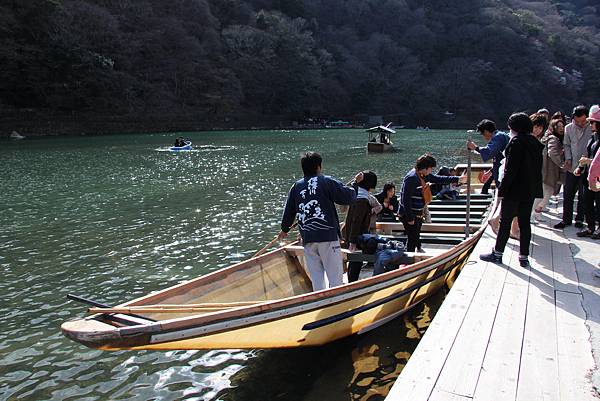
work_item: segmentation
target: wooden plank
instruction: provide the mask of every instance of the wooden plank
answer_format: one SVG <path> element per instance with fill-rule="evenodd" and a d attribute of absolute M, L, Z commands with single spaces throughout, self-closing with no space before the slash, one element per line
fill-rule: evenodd
<path fill-rule="evenodd" d="M 465 396 L 448 392 L 435 388 L 431 396 L 427 401 L 471 401 L 473 398 Z"/>
<path fill-rule="evenodd" d="M 464 219 L 466 217 L 466 213 L 465 211 L 443 210 L 430 210 L 430 213 L 432 217 L 432 218 L 435 216 L 460 217 Z M 479 217 L 479 218 L 483 215 L 483 211 L 471 211 L 470 215 L 474 217 Z"/>
<path fill-rule="evenodd" d="M 465 320 L 458 333 L 457 338 L 450 352 L 436 386 L 440 390 L 469 397 L 473 396 L 489 340 L 502 293 L 507 272 L 506 266 L 498 264 L 489 263 L 487 267 L 475 294 Z"/>
<path fill-rule="evenodd" d="M 460 276 L 467 276 L 480 279 L 483 275 L 486 269 L 487 263 L 480 260 L 478 256 L 482 253 L 489 253 L 495 244 L 495 236 L 489 227 L 482 235 L 482 236 L 469 259 L 461 271 Z"/>
<path fill-rule="evenodd" d="M 559 400 L 559 385 L 556 324 L 555 301 L 554 290 L 552 286 L 538 280 L 532 280 L 529 286 L 526 317 L 524 332 L 520 371 L 517 387 L 517 401 L 544 400 Z"/>
<path fill-rule="evenodd" d="M 483 401 L 494 400 L 514 400 L 516 396 L 526 311 L 528 289 L 528 285 L 521 285 L 509 283 L 505 284 L 493 329 L 486 352 L 481 371 L 474 395 L 473 400 Z"/>
<path fill-rule="evenodd" d="M 552 249 L 553 271 L 554 271 L 553 278 L 555 281 L 554 286 L 557 291 L 563 291 L 581 294 L 581 290 L 579 286 L 579 280 L 576 269 L 574 258 L 570 248 L 570 241 L 565 237 L 564 232 L 552 231 Z"/>
<path fill-rule="evenodd" d="M 431 394 L 449 352 L 471 304 L 472 297 L 480 282 L 477 278 L 460 275 L 436 315 L 430 326 L 387 397 L 386 401 L 404 401 L 427 400 Z"/>
<path fill-rule="evenodd" d="M 428 232 L 451 233 L 459 233 L 464 232 L 464 221 L 463 224 L 447 224 L 439 223 L 435 224 L 431 223 L 423 223 L 421 232 Z M 390 234 L 394 231 L 403 231 L 404 229 L 403 223 L 395 222 L 377 222 L 376 225 L 377 229 L 387 234 Z M 480 224 L 471 225 L 471 231 L 474 232 L 480 228 Z"/>
<path fill-rule="evenodd" d="M 571 401 L 598 400 L 593 395 L 595 391 L 587 377 L 595 365 L 592 354 L 592 349 L 589 340 L 589 333 L 585 325 L 586 315 L 582 305 L 582 294 L 558 291 L 556 295 L 557 332 L 558 344 L 558 357 L 560 400 L 565 401 Z"/>

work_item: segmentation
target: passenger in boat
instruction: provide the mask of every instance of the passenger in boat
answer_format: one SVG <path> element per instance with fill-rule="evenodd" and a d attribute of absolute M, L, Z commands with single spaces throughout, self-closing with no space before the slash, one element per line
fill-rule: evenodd
<path fill-rule="evenodd" d="M 353 252 L 357 250 L 357 239 L 360 234 L 369 234 L 370 230 L 371 217 L 373 214 L 373 208 L 370 202 L 370 197 L 379 203 L 371 194 L 377 183 L 377 175 L 371 171 L 363 171 L 363 179 L 358 183 L 357 194 L 355 201 L 351 203 L 346 218 L 343 235 L 349 251 Z M 358 280 L 363 263 L 361 262 L 348 262 L 348 281 L 351 282 Z"/>
<path fill-rule="evenodd" d="M 286 236 L 297 217 L 299 230 L 303 243 L 306 266 L 312 282 L 313 290 L 317 291 L 326 288 L 325 276 L 331 288 L 343 284 L 343 262 L 340 247 L 340 224 L 335 205 L 350 205 L 356 198 L 356 193 L 353 187 L 344 185 L 336 179 L 322 174 L 322 158 L 317 152 L 307 152 L 300 158 L 304 177 L 293 184 L 289 192 L 285 205 L 281 223 L 281 231 L 278 237 L 281 241 Z M 359 184 L 364 177 L 361 171 L 355 177 L 354 181 Z"/>
<path fill-rule="evenodd" d="M 498 188 L 499 184 L 498 175 L 501 160 L 504 158 L 502 151 L 503 152 L 511 138 L 506 133 L 497 130 L 494 122 L 484 118 L 477 126 L 477 132 L 484 138 L 487 143 L 486 147 L 480 147 L 471 141 L 467 141 L 467 145 L 468 149 L 473 150 L 480 154 L 483 161 L 493 160 L 492 177 L 486 182 L 482 188 L 481 193 L 487 193 L 493 181 L 495 181 Z"/>
<path fill-rule="evenodd" d="M 592 162 L 600 152 L 600 106 L 595 105 L 590 108 L 588 120 L 591 126 L 593 133 L 586 146 L 586 152 L 583 157 L 579 160 L 579 167 L 575 170 L 575 175 L 580 175 L 583 181 L 585 209 L 585 214 L 587 227 L 581 231 L 577 232 L 577 237 L 590 237 L 593 239 L 600 239 L 600 226 L 595 230 L 597 221 L 600 217 L 597 212 L 600 210 L 600 193 L 596 186 L 598 182 L 590 173 L 590 166 Z"/>
<path fill-rule="evenodd" d="M 362 234 L 357 237 L 357 248 L 361 250 L 363 254 L 374 254 L 375 258 L 373 276 L 378 275 L 397 268 L 401 265 L 410 263 L 410 260 L 405 253 L 405 245 L 401 242 L 387 239 L 377 235 L 367 234 Z"/>
<path fill-rule="evenodd" d="M 432 194 L 435 195 L 436 199 L 443 200 L 454 200 L 458 198 L 459 193 L 457 189 L 459 184 L 431 184 L 432 190 Z M 437 175 L 444 176 L 456 176 L 457 174 L 456 169 L 447 167 L 443 167 L 438 171 Z"/>
<path fill-rule="evenodd" d="M 383 206 L 381 210 L 378 215 L 378 221 L 397 222 L 397 214 L 399 207 L 399 203 L 396 194 L 396 188 L 394 182 L 387 182 L 383 187 L 382 191 L 375 196 L 381 205 Z"/>
<path fill-rule="evenodd" d="M 406 250 L 413 253 L 418 246 L 420 249 L 420 234 L 423 221 L 423 211 L 426 205 L 431 201 L 432 197 L 429 183 L 439 183 L 443 184 L 452 183 L 466 182 L 466 176 L 450 176 L 446 177 L 432 174 L 432 170 L 436 167 L 437 161 L 429 154 L 424 154 L 417 159 L 415 167 L 404 178 L 401 191 L 401 195 L 399 209 L 399 214 L 408 238 Z"/>
<path fill-rule="evenodd" d="M 184 138 L 180 136 L 181 137 L 177 137 L 174 144 L 174 147 L 182 147 L 186 145 L 185 142 Z"/>
<path fill-rule="evenodd" d="M 504 249 L 509 238 L 512 220 L 516 215 L 520 231 L 520 245 L 519 262 L 522 267 L 529 266 L 528 256 L 531 237 L 531 228 L 530 217 L 533 206 L 534 199 L 542 196 L 542 155 L 543 145 L 532 135 L 533 125 L 526 113 L 514 113 L 509 118 L 508 123 L 512 137 L 505 151 L 506 155 L 506 162 L 503 175 L 497 195 L 502 198 L 500 214 L 500 225 L 495 246 L 489 254 L 481 254 L 480 259 L 501 264 Z"/>

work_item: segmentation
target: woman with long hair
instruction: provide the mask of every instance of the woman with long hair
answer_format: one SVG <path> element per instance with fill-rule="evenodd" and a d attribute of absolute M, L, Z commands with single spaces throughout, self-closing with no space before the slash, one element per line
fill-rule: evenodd
<path fill-rule="evenodd" d="M 563 145 L 564 125 L 562 119 L 555 119 L 551 121 L 547 134 L 542 138 L 542 142 L 545 146 L 543 152 L 543 165 L 542 169 L 543 185 L 543 198 L 534 207 L 536 221 L 542 221 L 539 215 L 547 205 L 551 196 L 558 193 L 562 184 L 561 179 L 561 169 L 564 168 L 564 149 Z"/>

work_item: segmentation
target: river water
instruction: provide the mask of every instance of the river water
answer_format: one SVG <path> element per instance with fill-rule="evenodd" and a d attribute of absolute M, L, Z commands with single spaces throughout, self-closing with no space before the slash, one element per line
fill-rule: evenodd
<path fill-rule="evenodd" d="M 180 154 L 161 151 L 173 141 L 175 134 L 154 134 L 39 138 L 0 142 L 0 274 L 0 399 L 63 400 L 166 400 L 183 399 L 206 400 L 383 400 L 442 301 L 443 294 L 436 295 L 407 315 L 362 336 L 354 336 L 320 348 L 289 350 L 235 350 L 163 352 L 135 351 L 107 352 L 88 349 L 63 337 L 58 329 L 64 320 L 85 314 L 85 306 L 65 300 L 70 292 L 112 305 L 178 283 L 247 258 L 278 234 L 281 210 L 289 187 L 301 174 L 299 154 L 312 149 L 322 154 L 324 172 L 347 182 L 360 168 L 377 171 L 380 185 L 391 179 L 398 184 L 420 154 L 431 151 L 440 164 L 453 165 L 463 161 L 464 132 L 401 130 L 393 139 L 401 151 L 368 156 L 365 151 L 366 135 L 360 130 L 320 130 L 316 131 L 244 131 L 183 133 L 193 141 L 196 150 Z"/>

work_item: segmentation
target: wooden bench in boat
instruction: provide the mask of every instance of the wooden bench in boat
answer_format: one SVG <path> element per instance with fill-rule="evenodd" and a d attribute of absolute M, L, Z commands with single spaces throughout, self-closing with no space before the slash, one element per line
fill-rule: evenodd
<path fill-rule="evenodd" d="M 433 203 L 433 202 L 428 205 L 429 212 L 436 211 L 455 211 L 466 212 L 466 203 L 459 204 L 453 203 L 449 204 L 441 203 Z M 471 205 L 470 210 L 474 212 L 480 211 L 478 212 L 486 211 L 488 207 L 488 203 L 477 205 Z M 451 202 L 450 200 L 445 202 Z"/>
<path fill-rule="evenodd" d="M 464 233 L 464 221 L 463 224 L 431 223 L 423 223 L 421 231 L 423 233 L 433 233 L 431 232 L 440 233 Z M 378 231 L 387 234 L 392 234 L 393 231 L 404 231 L 403 223 L 397 222 L 377 222 L 376 227 Z M 471 224 L 470 227 L 471 234 L 475 232 L 480 228 L 480 224 Z"/>
<path fill-rule="evenodd" d="M 342 255 L 345 261 L 361 261 L 371 263 L 375 262 L 375 256 L 373 255 L 364 254 L 360 251 L 352 252 L 346 249 L 342 249 Z M 430 253 L 406 252 L 406 254 L 410 259 L 412 264 L 438 255 Z M 295 256 L 300 257 L 304 255 L 304 250 L 303 246 L 299 245 L 289 245 L 285 247 L 286 252 Z"/>

